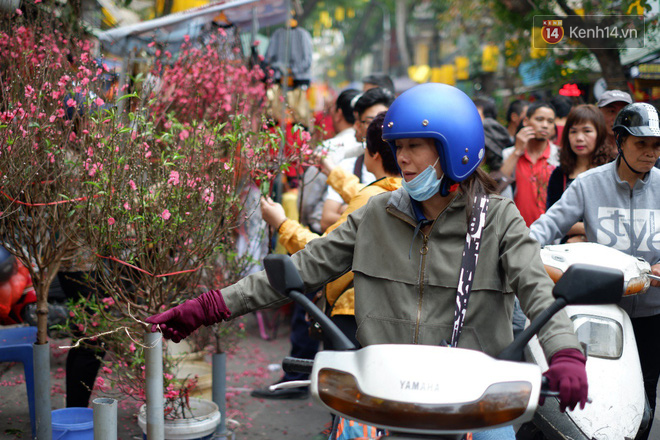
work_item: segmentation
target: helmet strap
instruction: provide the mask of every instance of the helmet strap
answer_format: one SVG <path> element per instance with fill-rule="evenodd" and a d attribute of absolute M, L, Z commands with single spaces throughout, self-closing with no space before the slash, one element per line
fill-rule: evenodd
<path fill-rule="evenodd" d="M 629 169 L 636 174 L 646 174 L 643 172 L 639 171 L 635 169 L 630 165 L 626 159 L 624 154 L 620 146 L 618 146 L 618 151 L 619 155 L 623 160 Z"/>
<path fill-rule="evenodd" d="M 444 197 L 448 196 L 450 194 L 452 186 L 456 184 L 456 182 L 451 179 L 445 174 L 440 186 L 439 191 L 441 196 Z"/>

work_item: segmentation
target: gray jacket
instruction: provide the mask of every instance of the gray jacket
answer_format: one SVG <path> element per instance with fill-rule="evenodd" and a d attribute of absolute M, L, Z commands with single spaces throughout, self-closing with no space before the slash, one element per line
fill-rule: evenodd
<path fill-rule="evenodd" d="M 275 79 L 279 80 L 285 73 L 287 68 L 291 68 L 291 74 L 295 80 L 311 80 L 311 69 L 313 53 L 312 37 L 306 29 L 299 27 L 295 27 L 290 30 L 289 41 L 288 66 L 285 63 L 287 47 L 286 42 L 286 29 L 282 28 L 275 31 L 271 38 L 265 57 L 265 62 L 273 68 Z"/>
<path fill-rule="evenodd" d="M 543 245 L 552 243 L 555 239 L 563 237 L 573 224 L 583 219 L 588 241 L 606 245 L 644 259 L 652 265 L 660 262 L 660 170 L 654 168 L 631 189 L 628 183 L 620 179 L 617 170 L 618 160 L 580 174 L 566 190 L 558 202 L 530 226 L 530 235 Z M 645 294 L 624 298 L 620 304 L 632 317 L 642 317 L 660 314 L 660 288 L 651 287 Z"/>
<path fill-rule="evenodd" d="M 441 341 L 450 339 L 454 316 L 456 293 L 467 227 L 464 196 L 458 195 L 434 222 L 428 235 L 421 233 L 414 236 L 415 223 L 409 197 L 403 189 L 372 197 L 367 205 L 350 214 L 346 222 L 326 236 L 309 242 L 306 247 L 292 256 L 309 292 L 353 269 L 354 274 L 355 296 L 355 313 L 358 326 L 357 337 L 362 345 L 390 343 L 439 345 Z M 541 262 L 538 244 L 530 238 L 524 222 L 512 201 L 498 196 L 491 196 L 474 282 L 459 346 L 479 350 L 494 356 L 512 341 L 512 316 L 514 297 L 508 285 L 516 292 L 527 316 L 534 318 L 553 302 L 551 292 L 553 285 Z M 264 274 L 260 273 L 247 277 L 222 292 L 233 317 L 257 309 L 281 304 L 286 301 L 271 289 Z M 546 325 L 539 336 L 548 358 L 561 348 L 580 348 L 567 315 L 561 311 Z"/>

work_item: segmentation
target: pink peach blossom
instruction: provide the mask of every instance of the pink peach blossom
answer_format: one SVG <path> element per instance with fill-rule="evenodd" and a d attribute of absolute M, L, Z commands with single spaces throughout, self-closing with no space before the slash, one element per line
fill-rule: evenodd
<path fill-rule="evenodd" d="M 180 184 L 180 177 L 178 172 L 176 171 L 171 171 L 170 174 L 170 176 L 167 182 L 169 184 L 175 186 Z"/>

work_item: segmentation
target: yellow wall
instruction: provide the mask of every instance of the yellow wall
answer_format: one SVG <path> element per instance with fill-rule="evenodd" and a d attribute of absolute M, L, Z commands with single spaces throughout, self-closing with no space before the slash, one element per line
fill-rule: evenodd
<path fill-rule="evenodd" d="M 173 2 L 172 13 L 184 11 L 193 8 L 197 7 L 204 6 L 210 3 L 210 0 L 174 0 Z M 157 0 L 156 5 L 157 9 L 159 13 L 163 10 L 164 4 L 164 0 Z"/>

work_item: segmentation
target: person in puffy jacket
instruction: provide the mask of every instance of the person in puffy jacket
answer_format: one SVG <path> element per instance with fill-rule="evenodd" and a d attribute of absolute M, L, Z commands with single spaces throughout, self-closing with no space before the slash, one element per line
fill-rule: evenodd
<path fill-rule="evenodd" d="M 344 222 L 326 236 L 312 240 L 292 258 L 308 291 L 313 291 L 351 270 L 354 274 L 356 337 L 363 346 L 386 343 L 438 345 L 447 340 L 453 346 L 478 350 L 495 356 L 513 340 L 511 321 L 515 292 L 525 313 L 533 319 L 551 304 L 553 284 L 542 264 L 538 243 L 531 239 L 523 219 L 511 200 L 494 194 L 494 183 L 479 167 L 484 155 L 484 131 L 477 109 L 468 96 L 452 86 L 428 83 L 414 87 L 397 98 L 388 111 L 383 126 L 383 139 L 390 144 L 402 177 L 402 188 L 373 197 L 366 205 L 350 214 Z M 260 271 L 221 291 L 215 289 L 146 320 L 174 342 L 183 339 L 200 326 L 232 318 L 260 308 L 277 306 L 288 301 L 270 286 L 265 273 Z M 551 389 L 559 391 L 562 409 L 586 404 L 588 388 L 584 356 L 567 314 L 559 312 L 544 326 L 538 337 L 551 365 L 546 373 Z M 462 267 L 462 255 L 467 239 L 472 239 L 477 230 L 482 232 L 477 267 Z M 494 438 L 508 440 L 515 439 L 513 427 L 506 427 L 474 434 L 474 439 Z M 463 282 L 466 275 L 473 280 L 468 304 Z"/>
<path fill-rule="evenodd" d="M 385 116 L 385 111 L 376 116 L 367 129 L 366 140 L 365 163 L 367 170 L 375 176 L 377 180 L 359 190 L 347 201 L 348 207 L 342 214 L 339 220 L 329 227 L 324 235 L 326 235 L 346 221 L 350 214 L 368 203 L 372 197 L 402 187 L 395 159 L 387 143 L 382 140 L 382 126 Z M 353 272 L 348 272 L 325 286 L 324 291 L 326 311 L 347 336 L 359 347 L 359 343 L 355 338 L 357 327 L 354 315 L 354 301 Z M 283 208 L 278 204 L 263 198 L 261 205 L 263 219 L 270 225 L 276 228 L 279 234 L 279 241 L 291 255 L 302 249 L 312 240 L 321 236 L 310 231 L 294 220 L 286 218 Z M 324 173 L 328 174 L 328 180 L 341 194 L 346 193 L 352 194 L 358 187 L 359 181 L 355 175 L 347 173 L 342 167 L 336 166 L 330 170 L 323 167 Z M 330 341 L 324 341 L 324 346 L 329 349 L 327 345 Z"/>

